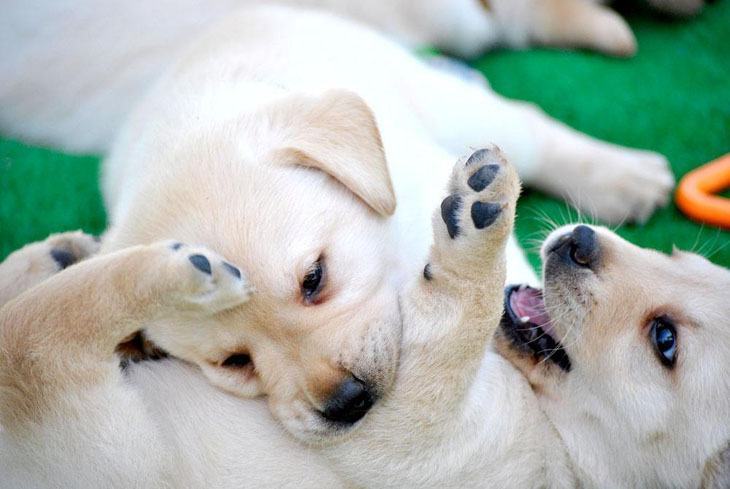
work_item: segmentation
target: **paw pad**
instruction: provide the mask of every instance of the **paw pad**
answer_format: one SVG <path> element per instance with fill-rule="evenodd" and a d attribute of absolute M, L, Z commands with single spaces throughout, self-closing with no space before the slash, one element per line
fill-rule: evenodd
<path fill-rule="evenodd" d="M 473 153 L 466 161 L 465 165 L 468 166 L 482 162 L 491 152 L 491 148 L 481 148 Z"/>
<path fill-rule="evenodd" d="M 423 272 L 423 276 L 425 280 L 430 281 L 432 280 L 433 276 L 431 268 L 431 264 L 429 262 L 424 268 Z"/>
<path fill-rule="evenodd" d="M 494 164 L 486 165 L 478 170 L 468 179 L 467 183 L 471 189 L 477 192 L 480 192 L 485 189 L 488 185 L 492 183 L 499 171 L 499 166 Z"/>
<path fill-rule="evenodd" d="M 483 229 L 493 224 L 500 214 L 502 210 L 502 206 L 495 203 L 487 203 L 476 201 L 472 204 L 471 213 L 472 221 L 477 229 Z"/>
<path fill-rule="evenodd" d="M 458 216 L 462 202 L 462 198 L 457 195 L 450 195 L 443 200 L 441 206 L 441 216 L 445 224 L 446 224 L 449 235 L 453 239 L 459 235 Z"/>
<path fill-rule="evenodd" d="M 50 254 L 53 259 L 62 270 L 65 269 L 76 262 L 77 260 L 76 256 L 72 253 L 68 251 L 54 248 L 55 249 L 51 249 Z"/>
<path fill-rule="evenodd" d="M 203 255 L 199 254 L 189 255 L 189 260 L 193 265 L 197 269 L 206 274 L 211 275 L 212 271 L 210 261 Z"/>
<path fill-rule="evenodd" d="M 223 262 L 222 264 L 225 269 L 234 276 L 239 279 L 242 277 L 241 272 L 238 268 L 231 264 L 227 262 Z"/>

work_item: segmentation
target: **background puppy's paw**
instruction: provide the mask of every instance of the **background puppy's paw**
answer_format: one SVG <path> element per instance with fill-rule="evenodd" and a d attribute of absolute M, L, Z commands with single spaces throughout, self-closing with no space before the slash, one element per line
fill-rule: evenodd
<path fill-rule="evenodd" d="M 158 245 L 162 250 L 168 260 L 167 266 L 172 270 L 172 279 L 176 281 L 175 286 L 176 291 L 174 295 L 180 306 L 185 307 L 191 307 L 213 314 L 236 306 L 246 302 L 249 298 L 253 290 L 243 272 L 237 267 L 216 253 L 206 248 L 189 246 L 179 242 L 165 242 Z"/>
<path fill-rule="evenodd" d="M 602 9 L 601 15 L 596 16 L 591 42 L 596 49 L 609 55 L 620 57 L 631 57 L 636 53 L 637 47 L 637 41 L 631 29 L 625 20 L 621 16 L 614 12 L 607 9 Z"/>
<path fill-rule="evenodd" d="M 572 195 L 566 197 L 582 212 L 597 218 L 602 221 L 614 225 L 628 222 L 645 223 L 657 209 L 665 206 L 669 202 L 675 181 L 666 158 L 657 153 L 646 151 L 622 150 L 620 154 L 615 154 L 595 165 L 595 172 L 580 185 L 580 189 Z"/>

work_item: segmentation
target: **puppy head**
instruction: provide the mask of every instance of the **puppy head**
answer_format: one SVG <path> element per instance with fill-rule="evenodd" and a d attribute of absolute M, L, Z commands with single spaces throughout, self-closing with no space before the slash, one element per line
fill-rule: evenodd
<path fill-rule="evenodd" d="M 525 373 L 584 475 L 599 485 L 623 483 L 630 486 L 697 487 L 701 481 L 704 465 L 711 459 L 725 460 L 717 454 L 730 439 L 730 377 L 726 374 L 730 363 L 730 272 L 694 254 L 675 252 L 670 256 L 636 247 L 604 229 L 580 225 L 557 230 L 543 243 L 544 291 L 520 287 L 507 289 L 505 315 L 498 344 L 501 352 Z"/>
<path fill-rule="evenodd" d="M 347 92 L 330 92 L 318 97 L 291 95 L 263 104 L 251 113 L 189 144 L 178 158 L 174 179 L 167 173 L 154 187 L 160 195 L 149 196 L 161 205 L 146 205 L 144 225 L 155 229 L 154 234 L 209 246 L 243 269 L 255 290 L 247 304 L 219 315 L 209 324 L 184 323 L 156 324 L 147 330 L 148 338 L 173 355 L 198 364 L 214 384 L 241 396 L 268 394 L 273 413 L 291 433 L 308 442 L 318 442 L 349 431 L 387 390 L 393 381 L 400 338 L 400 320 L 397 295 L 392 281 L 387 217 L 394 211 L 395 200 L 377 127 L 364 101 Z"/>

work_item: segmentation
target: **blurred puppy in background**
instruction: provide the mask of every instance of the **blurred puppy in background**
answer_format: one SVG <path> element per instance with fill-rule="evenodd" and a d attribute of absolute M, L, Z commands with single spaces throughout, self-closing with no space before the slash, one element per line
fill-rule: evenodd
<path fill-rule="evenodd" d="M 459 57 L 471 57 L 497 46 L 523 48 L 532 45 L 541 45 L 565 48 L 582 48 L 594 50 L 613 56 L 632 56 L 638 48 L 631 29 L 620 15 L 605 6 L 610 0 L 381 0 L 364 2 L 356 0 L 268 0 L 300 5 L 323 7 L 368 23 L 396 37 L 412 46 L 431 45 Z M 702 9 L 705 0 L 649 0 L 650 4 L 661 11 L 675 15 L 694 15 Z"/>
<path fill-rule="evenodd" d="M 121 126 L 139 100 L 186 49 L 217 21 L 230 17 L 238 6 L 286 4 L 320 7 L 363 20 L 412 44 L 430 43 L 462 55 L 475 54 L 495 44 L 525 45 L 537 41 L 535 31 L 547 42 L 573 46 L 588 45 L 604 51 L 627 54 L 635 48 L 632 35 L 621 18 L 603 6 L 587 0 L 428 0 L 421 2 L 401 0 L 364 2 L 349 0 L 208 0 L 159 0 L 153 3 L 135 1 L 120 3 L 109 0 L 36 0 L 31 4 L 17 0 L 7 3 L 0 23 L 0 130 L 5 134 L 75 152 L 107 153 Z M 427 119 L 428 130 L 438 132 L 440 143 L 452 155 L 496 141 L 517 164 L 525 184 L 571 200 L 581 211 L 607 222 L 645 221 L 657 207 L 665 204 L 674 181 L 664 158 L 657 154 L 633 152 L 610 145 L 588 145 L 585 137 L 564 138 L 566 131 L 549 136 L 524 118 L 539 111 L 525 104 L 507 103 L 484 86 L 477 88 L 433 74 L 433 80 L 442 79 L 417 92 L 403 84 L 414 104 L 431 107 L 415 111 Z M 342 30 L 337 41 L 344 46 L 337 57 L 357 59 L 366 51 L 381 52 L 374 46 L 385 42 L 349 43 L 350 34 Z M 544 141 L 542 149 L 519 147 L 498 133 L 500 127 L 508 131 L 520 127 Z M 368 57 L 368 78 L 409 70 L 392 66 L 392 56 Z M 508 121 L 494 113 L 507 105 L 511 114 L 525 114 Z M 333 70 L 331 87 L 344 86 L 338 70 Z M 285 52 L 270 54 L 291 59 L 294 51 L 285 46 Z M 310 57 L 316 66 L 315 53 L 300 53 L 304 60 Z M 252 29 L 237 35 L 255 36 L 259 30 Z M 338 68 L 348 72 L 352 63 L 347 61 Z M 364 30 L 349 23 L 353 33 Z M 379 124 L 384 118 L 376 111 Z"/>

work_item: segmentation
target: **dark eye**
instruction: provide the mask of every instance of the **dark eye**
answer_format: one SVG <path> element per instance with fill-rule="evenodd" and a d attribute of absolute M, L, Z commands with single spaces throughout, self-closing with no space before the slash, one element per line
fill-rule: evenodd
<path fill-rule="evenodd" d="M 674 366 L 676 360 L 677 348 L 677 338 L 676 329 L 668 319 L 659 317 L 655 319 L 652 323 L 650 331 L 650 338 L 657 354 L 662 364 L 670 368 Z"/>
<path fill-rule="evenodd" d="M 301 292 L 304 299 L 307 303 L 315 303 L 318 295 L 322 288 L 324 283 L 324 264 L 321 256 L 310 268 L 307 272 L 302 281 L 301 288 Z"/>

